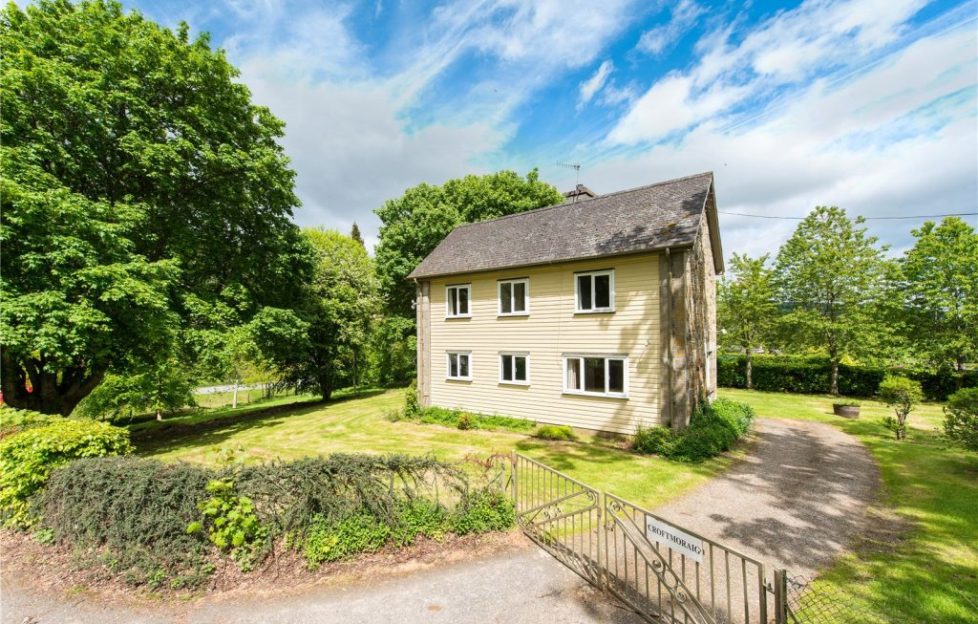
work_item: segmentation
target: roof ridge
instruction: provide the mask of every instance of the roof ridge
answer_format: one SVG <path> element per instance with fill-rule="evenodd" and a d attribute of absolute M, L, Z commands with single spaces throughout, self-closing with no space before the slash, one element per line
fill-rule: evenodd
<path fill-rule="evenodd" d="M 514 217 L 537 213 L 562 207 L 566 207 L 568 203 L 572 205 L 581 204 L 614 196 L 682 181 L 694 178 L 708 175 L 713 177 L 713 171 L 706 171 L 700 173 L 689 175 L 645 185 L 642 185 L 576 201 L 572 202 L 563 202 L 526 211 L 506 215 L 483 221 L 464 223 L 457 226 L 452 230 L 453 232 L 459 229 L 470 226 L 495 222 Z"/>

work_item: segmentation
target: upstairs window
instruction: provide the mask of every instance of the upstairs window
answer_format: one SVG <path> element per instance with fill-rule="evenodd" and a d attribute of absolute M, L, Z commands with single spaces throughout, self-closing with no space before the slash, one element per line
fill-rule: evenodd
<path fill-rule="evenodd" d="M 467 317 L 471 316 L 470 309 L 471 289 L 471 285 L 468 284 L 464 285 L 455 285 L 446 287 L 446 316 L 450 318 Z"/>
<path fill-rule="evenodd" d="M 622 356 L 603 356 L 573 355 L 564 357 L 565 378 L 564 389 L 565 393 L 625 398 L 627 394 L 628 383 L 627 378 L 627 358 Z"/>
<path fill-rule="evenodd" d="M 471 365 L 471 356 L 469 351 L 451 351 L 447 353 L 447 379 L 452 380 L 472 380 Z"/>
<path fill-rule="evenodd" d="M 500 382 L 510 384 L 529 384 L 529 362 L 527 353 L 504 353 L 500 355 Z"/>
<path fill-rule="evenodd" d="M 524 315 L 529 313 L 529 306 L 528 279 L 518 279 L 502 280 L 498 282 L 499 315 Z"/>
<path fill-rule="evenodd" d="M 576 311 L 585 313 L 596 312 L 614 312 L 614 270 L 599 271 L 575 274 Z"/>

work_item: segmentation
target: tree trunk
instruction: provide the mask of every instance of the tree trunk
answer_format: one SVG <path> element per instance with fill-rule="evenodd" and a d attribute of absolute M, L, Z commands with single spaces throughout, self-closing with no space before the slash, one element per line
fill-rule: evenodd
<path fill-rule="evenodd" d="M 156 419 L 157 421 L 161 421 L 163 420 L 161 411 L 162 410 L 158 409 L 156 411 Z"/>
<path fill-rule="evenodd" d="M 237 378 L 234 383 L 233 391 L 232 404 L 232 409 L 235 409 L 237 407 L 238 399 L 238 395 L 239 383 Z"/>
<path fill-rule="evenodd" d="M 839 364 L 837 358 L 832 358 L 831 361 L 830 386 L 830 394 L 834 396 L 839 396 L 838 375 Z"/>
<path fill-rule="evenodd" d="M 324 402 L 330 400 L 332 392 L 332 390 L 330 387 L 326 387 L 322 389 L 322 399 Z"/>
<path fill-rule="evenodd" d="M 749 348 L 745 350 L 746 352 L 746 389 L 753 389 L 752 372 L 752 354 Z"/>
<path fill-rule="evenodd" d="M 2 389 L 5 403 L 14 408 L 36 411 L 47 414 L 70 415 L 79 402 L 91 393 L 104 379 L 105 369 L 90 370 L 80 366 L 66 368 L 56 372 L 44 371 L 44 361 L 33 360 L 19 361 L 3 352 L 0 362 L 2 369 Z M 28 380 L 33 391 L 26 391 Z"/>

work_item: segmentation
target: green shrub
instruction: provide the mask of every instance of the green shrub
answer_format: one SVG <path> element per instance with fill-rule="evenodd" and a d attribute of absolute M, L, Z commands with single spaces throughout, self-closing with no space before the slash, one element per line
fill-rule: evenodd
<path fill-rule="evenodd" d="M 632 447 L 636 452 L 644 454 L 656 454 L 666 456 L 670 454 L 673 441 L 673 433 L 669 428 L 658 426 L 651 427 L 639 427 L 634 436 L 632 443 Z"/>
<path fill-rule="evenodd" d="M 461 412 L 457 419 L 456 427 L 460 430 L 468 430 L 472 429 L 476 427 L 475 420 L 472 415 L 466 412 Z"/>
<path fill-rule="evenodd" d="M 29 498 L 43 488 L 53 470 L 77 458 L 129 454 L 132 449 L 127 430 L 103 423 L 65 418 L 50 424 L 28 429 L 4 439 L 0 444 L 0 518 L 5 526 L 26 528 L 35 523 L 29 509 Z"/>
<path fill-rule="evenodd" d="M 534 422 L 529 420 L 497 415 L 487 415 L 437 407 L 423 408 L 415 420 L 425 424 L 434 424 L 461 429 L 506 430 L 521 432 L 531 431 L 535 426 Z M 461 420 L 467 421 L 464 426 L 458 426 Z"/>
<path fill-rule="evenodd" d="M 405 502 L 399 509 L 397 515 L 397 522 L 391 534 L 392 541 L 398 545 L 410 545 L 420 536 L 441 540 L 450 529 L 449 521 L 451 517 L 445 507 L 436 502 L 423 499 L 415 499 Z"/>
<path fill-rule="evenodd" d="M 336 561 L 359 553 L 375 551 L 382 547 L 390 535 L 391 528 L 378 520 L 375 516 L 365 513 L 356 513 L 337 521 L 327 516 L 316 516 L 303 545 L 302 552 L 310 569 L 316 569 L 324 562 Z"/>
<path fill-rule="evenodd" d="M 212 570 L 206 556 L 212 547 L 205 532 L 187 533 L 186 527 L 200 518 L 199 506 L 208 496 L 205 486 L 218 475 L 210 469 L 192 464 L 163 462 L 132 457 L 78 459 L 54 471 L 45 489 L 35 498 L 35 510 L 42 518 L 42 527 L 51 532 L 55 541 L 79 548 L 94 548 L 104 554 L 104 559 L 112 571 L 134 585 L 157 585 L 166 580 L 174 587 L 199 585 Z"/>
<path fill-rule="evenodd" d="M 45 414 L 30 410 L 24 410 L 12 408 L 6 405 L 0 404 L 0 440 L 19 432 L 28 429 L 43 426 L 64 420 L 63 416 Z"/>
<path fill-rule="evenodd" d="M 924 371 L 913 371 L 889 370 L 878 367 L 841 364 L 839 368 L 839 392 L 845 396 L 873 396 L 878 393 L 879 385 L 888 374 L 901 374 L 921 383 L 925 399 L 934 401 L 944 401 L 959 388 L 978 387 L 978 371 L 957 372 L 952 370 Z M 784 355 L 754 355 L 752 376 L 755 390 L 766 391 L 817 394 L 829 392 L 830 366 L 828 358 Z M 720 387 L 746 388 L 746 358 L 741 355 L 722 355 L 717 358 L 717 382 Z"/>
<path fill-rule="evenodd" d="M 238 562 L 243 572 L 251 569 L 260 547 L 268 535 L 267 529 L 260 524 L 251 498 L 237 494 L 233 479 L 213 479 L 207 485 L 205 490 L 213 496 L 197 505 L 204 517 L 204 521 L 194 521 L 187 526 L 187 533 L 193 533 L 201 531 L 206 527 L 209 539 L 220 550 L 229 552 L 232 558 Z"/>
<path fill-rule="evenodd" d="M 896 376 L 888 376 L 880 383 L 879 393 L 880 400 L 894 408 L 896 418 L 884 417 L 884 426 L 894 431 L 897 439 L 902 439 L 906 437 L 906 421 L 909 414 L 912 410 L 922 399 L 923 395 L 920 383 L 906 377 Z"/>
<path fill-rule="evenodd" d="M 548 440 L 563 441 L 573 441 L 577 439 L 575 433 L 571 427 L 564 425 L 544 425 L 537 428 L 533 435 L 537 438 Z"/>
<path fill-rule="evenodd" d="M 420 415 L 422 410 L 418 398 L 417 379 L 412 379 L 412 380 L 407 388 L 405 398 L 404 417 L 408 419 L 412 419 L 416 418 Z"/>
<path fill-rule="evenodd" d="M 494 487 L 487 487 L 467 493 L 458 504 L 451 522 L 451 530 L 458 535 L 506 530 L 515 525 L 515 510 L 511 500 L 505 493 Z"/>
<path fill-rule="evenodd" d="M 949 397 L 948 402 L 944 409 L 945 414 L 944 431 L 950 439 L 973 451 L 978 451 L 978 388 L 970 388 L 957 391 Z"/>
<path fill-rule="evenodd" d="M 717 399 L 711 404 L 705 403 L 700 405 L 687 428 L 678 432 L 662 427 L 639 428 L 632 441 L 632 447 L 634 451 L 645 454 L 656 454 L 676 461 L 699 462 L 717 455 L 730 449 L 736 441 L 748 432 L 754 415 L 753 410 L 749 405 L 725 399 Z"/>

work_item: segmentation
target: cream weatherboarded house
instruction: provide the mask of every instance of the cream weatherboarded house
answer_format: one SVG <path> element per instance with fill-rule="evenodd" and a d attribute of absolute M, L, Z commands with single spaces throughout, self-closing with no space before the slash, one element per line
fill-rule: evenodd
<path fill-rule="evenodd" d="M 408 276 L 417 283 L 418 389 L 420 404 L 505 415 L 599 431 L 632 434 L 641 425 L 686 426 L 697 403 L 715 394 L 716 331 L 715 280 L 723 269 L 712 172 L 609 194 L 570 193 L 566 203 L 456 228 Z"/>

